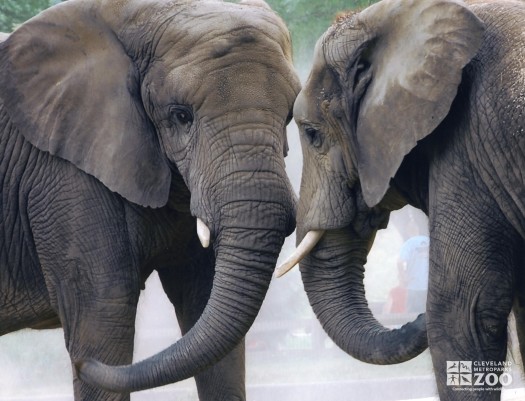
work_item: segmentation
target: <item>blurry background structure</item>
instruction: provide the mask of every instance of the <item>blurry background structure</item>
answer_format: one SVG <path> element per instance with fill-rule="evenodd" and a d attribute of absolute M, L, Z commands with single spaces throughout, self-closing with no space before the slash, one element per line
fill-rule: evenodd
<path fill-rule="evenodd" d="M 318 401 L 380 401 L 436 398 L 436 393 L 429 351 L 409 362 L 393 366 L 373 366 L 356 361 L 338 349 L 324 333 L 312 312 L 302 286 L 299 272 L 296 268 L 282 279 L 274 279 L 257 320 L 246 338 L 248 400 L 253 401 Z M 407 207 L 392 214 L 388 228 L 379 233 L 366 266 L 365 285 L 370 306 L 379 320 L 389 327 L 396 327 L 423 312 L 428 262 L 427 218 L 420 211 Z M 0 337 L 0 400 L 72 400 L 71 366 L 65 349 L 62 329 L 42 331 L 24 330 Z M 292 34 L 295 63 L 303 83 L 309 70 L 316 39 L 329 27 L 337 12 L 369 6 L 370 0 L 266 0 L 286 21 Z M 173 308 L 165 296 L 157 276 L 152 274 L 140 298 L 137 325 L 135 360 L 140 360 L 166 347 L 180 337 Z M 57 0 L 0 0 L 0 31 L 10 32 L 19 24 L 44 9 L 61 1 Z M 190 380 L 153 390 L 132 394 L 132 401 L 197 400 L 194 381 Z M 299 137 L 295 124 L 291 123 L 288 130 L 290 150 L 286 163 L 295 191 L 299 191 L 302 162 Z M 511 339 L 510 359 L 513 363 L 513 384 L 506 393 L 505 399 L 525 399 L 525 393 L 515 387 L 523 387 L 521 362 L 518 356 L 517 340 Z M 295 243 L 295 235 L 286 240 L 281 256 L 282 261 L 291 253 Z"/>

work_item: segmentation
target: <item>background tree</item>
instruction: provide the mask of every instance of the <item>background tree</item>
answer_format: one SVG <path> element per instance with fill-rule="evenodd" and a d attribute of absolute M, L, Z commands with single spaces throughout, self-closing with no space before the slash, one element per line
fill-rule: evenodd
<path fill-rule="evenodd" d="M 293 42 L 295 63 L 301 70 L 308 68 L 312 57 L 315 44 L 317 40 L 321 35 L 332 23 L 335 19 L 336 15 L 341 12 L 366 8 L 371 4 L 377 2 L 377 0 L 333 0 L 329 1 L 323 0 L 266 0 L 272 7 L 285 20 L 291 33 Z"/>

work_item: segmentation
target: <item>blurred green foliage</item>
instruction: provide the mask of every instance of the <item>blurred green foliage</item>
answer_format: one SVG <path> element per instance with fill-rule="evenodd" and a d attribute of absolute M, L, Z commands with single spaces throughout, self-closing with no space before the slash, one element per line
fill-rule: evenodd
<path fill-rule="evenodd" d="M 0 32 L 4 32 L 8 33 L 14 30 L 18 25 L 47 8 L 55 4 L 60 2 L 60 0 L 0 0 Z"/>
<path fill-rule="evenodd" d="M 336 15 L 340 12 L 366 8 L 371 4 L 377 2 L 377 0 L 332 0 L 328 1 L 324 0 L 266 0 L 277 13 L 284 19 L 291 33 L 294 50 L 295 65 L 304 66 L 309 63 L 312 57 L 315 44 L 317 40 L 322 34 L 334 22 Z"/>

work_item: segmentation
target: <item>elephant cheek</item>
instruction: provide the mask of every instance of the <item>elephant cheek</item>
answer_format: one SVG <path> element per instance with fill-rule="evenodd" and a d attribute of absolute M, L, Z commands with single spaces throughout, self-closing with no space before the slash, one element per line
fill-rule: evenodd
<path fill-rule="evenodd" d="M 302 187 L 298 212 L 298 228 L 300 232 L 306 232 L 312 230 L 324 230 L 341 228 L 350 225 L 355 214 L 354 202 L 352 198 L 350 190 L 343 179 L 334 179 L 330 180 L 326 179 L 321 181 L 321 185 L 313 185 L 308 188 Z"/>
<path fill-rule="evenodd" d="M 349 146 L 344 147 L 337 145 L 331 148 L 328 154 L 331 165 L 331 171 L 335 179 L 342 181 L 350 188 L 355 188 L 358 184 L 358 171 L 354 163 L 355 157 L 352 156 L 352 152 Z"/>

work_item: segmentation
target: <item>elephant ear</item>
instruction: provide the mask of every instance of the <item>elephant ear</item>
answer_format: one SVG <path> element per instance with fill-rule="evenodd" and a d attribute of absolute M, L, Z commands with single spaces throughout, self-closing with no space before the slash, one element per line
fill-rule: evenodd
<path fill-rule="evenodd" d="M 462 77 L 462 69 L 476 54 L 481 44 L 485 25 L 461 2 L 442 0 L 383 0 L 360 13 L 358 18 L 371 36 L 368 47 L 363 54 L 370 66 L 372 78 L 361 104 L 357 126 L 358 169 L 366 203 L 371 207 L 377 204 L 387 191 L 391 179 L 395 174 L 403 160 L 417 142 L 432 132 L 446 116 L 455 97 Z"/>
<path fill-rule="evenodd" d="M 146 114 L 141 99 L 139 73 L 113 31 L 109 28 L 91 2 L 65 2 L 40 14 L 20 27 L 2 45 L 0 52 L 0 85 L 5 106 L 19 131 L 35 147 L 71 162 L 82 170 L 96 177 L 110 189 L 132 202 L 145 206 L 159 207 L 167 203 L 172 173 L 162 153 L 152 124 Z"/>

